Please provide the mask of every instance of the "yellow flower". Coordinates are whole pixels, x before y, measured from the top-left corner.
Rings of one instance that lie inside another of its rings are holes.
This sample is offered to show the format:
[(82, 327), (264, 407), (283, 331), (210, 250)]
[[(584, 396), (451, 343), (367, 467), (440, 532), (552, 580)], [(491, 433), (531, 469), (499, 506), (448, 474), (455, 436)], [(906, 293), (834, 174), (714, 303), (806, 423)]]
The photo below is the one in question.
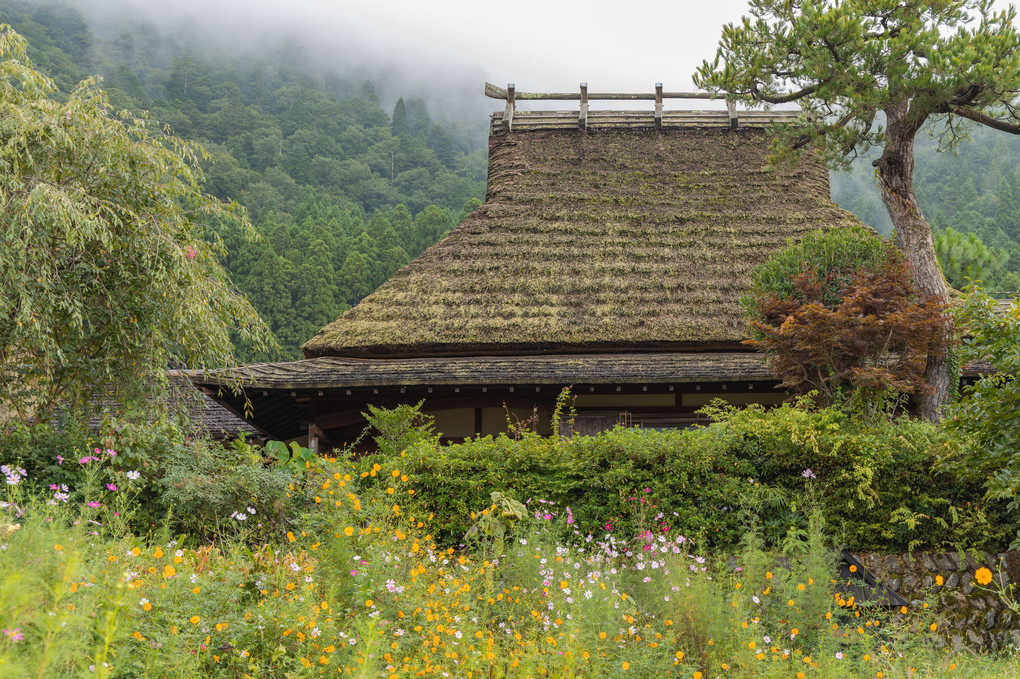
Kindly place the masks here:
[(54, 546), (54, 550), (57, 551), (62, 551), (63, 547), (59, 544), (55, 544)]
[(372, 599), (369, 599), (365, 601), (365, 607), (372, 607), (374, 603)]
[(622, 669), (624, 670), (628, 670), (629, 668), (629, 663), (627, 662), (623, 662), (622, 665)]
[(935, 580), (936, 584), (936, 585), (941, 586), (943, 585), (944, 581), (943, 577), (941, 575), (937, 575)]
[(160, 549), (162, 548), (157, 548), (154, 553), (154, 557), (158, 559), (163, 557), (164, 552)]
[(684, 654), (682, 650), (678, 650), (676, 653), (676, 657), (678, 661), (682, 661), (684, 657)]
[(152, 608), (152, 604), (147, 601), (142, 605), (143, 609), (147, 612), (151, 610)]
[(985, 586), (991, 583), (993, 577), (991, 572), (987, 567), (982, 567), (975, 572), (975, 578), (979, 584)]
[(354, 532), (354, 528), (349, 526), (344, 528), (344, 534), (347, 536), (352, 536)]
[(696, 671), (693, 675), (693, 679), (702, 679), (703, 674), (699, 671)]
[(200, 621), (200, 616), (196, 615), (194, 615), (190, 618), (190, 622), (193, 624), (198, 624)]
[(288, 531), (286, 535), (287, 538), (289, 542), (293, 543), (296, 539), (293, 533), (289, 531)]
[(165, 565), (163, 570), (163, 574), (165, 578), (169, 578), (174, 576), (176, 571), (174, 567), (170, 565)]
[(396, 478), (399, 477), (400, 477), (400, 472), (398, 469), (394, 469), (391, 473), (392, 477)]

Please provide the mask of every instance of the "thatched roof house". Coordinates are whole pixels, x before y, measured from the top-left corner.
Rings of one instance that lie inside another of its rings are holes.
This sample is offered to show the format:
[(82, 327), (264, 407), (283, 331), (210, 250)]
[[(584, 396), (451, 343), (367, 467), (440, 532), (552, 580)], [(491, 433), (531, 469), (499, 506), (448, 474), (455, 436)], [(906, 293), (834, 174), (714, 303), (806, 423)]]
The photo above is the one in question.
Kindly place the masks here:
[[(735, 124), (726, 111), (695, 114), (589, 113), (580, 130), (576, 114), (516, 112), (511, 127), (496, 113), (490, 138), (487, 201), (441, 241), (305, 344), (303, 361), (240, 367), (258, 425), (279, 437), (297, 437), (309, 431), (335, 444), (352, 438), (364, 425), (365, 406), (424, 401), (450, 438), (504, 430), (507, 408), (548, 412), (561, 386), (573, 385), (584, 428), (598, 429), (622, 419), (652, 426), (676, 426), (693, 420), (693, 411), (718, 394), (739, 402), (781, 399), (759, 357), (740, 344), (746, 335), (738, 298), (748, 290), (751, 270), (776, 249), (812, 230), (856, 224), (854, 217), (831, 202), (827, 167), (811, 156), (794, 166), (767, 167), (766, 115), (746, 114)], [(228, 381), (224, 373), (211, 372), (195, 380), (211, 390)], [(220, 397), (238, 410), (244, 397)]]

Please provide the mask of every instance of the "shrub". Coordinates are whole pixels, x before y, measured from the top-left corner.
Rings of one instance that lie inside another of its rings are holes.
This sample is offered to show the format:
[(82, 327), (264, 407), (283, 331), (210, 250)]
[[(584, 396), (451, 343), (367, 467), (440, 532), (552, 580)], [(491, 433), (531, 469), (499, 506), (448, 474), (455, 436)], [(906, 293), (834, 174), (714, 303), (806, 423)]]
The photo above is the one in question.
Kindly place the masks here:
[(941, 357), (945, 307), (936, 298), (921, 296), (915, 291), (906, 259), (893, 245), (860, 229), (811, 234), (800, 243), (788, 246), (754, 271), (753, 295), (744, 301), (747, 318), (755, 336), (746, 342), (766, 353), (771, 372), (782, 381), (782, 387), (801, 393), (817, 391), (826, 403), (844, 402), (873, 414), (898, 394), (930, 393), (923, 374), (932, 348)]
[[(611, 533), (623, 540), (672, 527), (707, 549), (729, 548), (739, 542), (744, 530), (740, 515), (745, 507), (764, 505), (762, 535), (769, 545), (778, 544), (792, 527), (800, 529), (805, 492), (812, 493), (830, 530), (853, 549), (900, 550), (927, 547), (977, 547), (996, 550), (1002, 544), (1007, 527), (1001, 503), (983, 501), (980, 482), (933, 470), (937, 460), (957, 450), (958, 442), (930, 423), (906, 419), (862, 418), (836, 408), (819, 408), (805, 399), (767, 411), (759, 407), (740, 409), (719, 405), (706, 411), (716, 422), (708, 427), (679, 431), (654, 431), (620, 428), (592, 437), (541, 437), (527, 432), (519, 441), (503, 435), (446, 446), (426, 438), (401, 452), (368, 454), (360, 463), (363, 470), (398, 464), (414, 492), (406, 509), (420, 515), (433, 514), (439, 540), (457, 546), (474, 520), (471, 511), (487, 506), (494, 491), (526, 502), (530, 512), (557, 525), (562, 539), (576, 539), (578, 535)], [(381, 485), (380, 477), (368, 476), (365, 487)]]

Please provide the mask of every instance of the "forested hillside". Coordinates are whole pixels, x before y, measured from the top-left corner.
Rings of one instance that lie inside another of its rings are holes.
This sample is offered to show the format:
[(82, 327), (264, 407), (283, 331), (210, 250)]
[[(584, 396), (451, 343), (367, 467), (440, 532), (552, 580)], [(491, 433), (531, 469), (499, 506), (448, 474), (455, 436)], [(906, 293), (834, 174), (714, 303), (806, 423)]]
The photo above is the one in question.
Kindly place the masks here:
[[(950, 229), (960, 234), (973, 233), (985, 245), (994, 250), (1003, 264), (985, 271), (985, 284), (990, 291), (1015, 292), (1020, 285), (1020, 172), (1020, 139), (982, 126), (971, 125), (962, 127), (966, 136), (955, 150), (938, 151), (939, 138), (919, 136), (917, 141), (915, 175), (916, 192), (923, 211), (938, 237)], [(884, 234), (891, 233), (892, 226), (877, 189), (871, 156), (856, 161), (850, 172), (833, 176), (833, 198), (841, 205)], [(939, 252), (946, 273), (953, 263), (945, 260), (949, 252)], [(959, 248), (949, 248), (958, 256)]]
[(283, 44), (260, 55), (219, 53), (199, 48), (173, 32), (128, 17), (107, 39), (74, 8), (0, 0), (0, 17), (29, 39), (29, 57), (66, 92), (89, 75), (99, 74), (114, 106), (135, 111), (147, 110), (154, 121), (170, 125), (179, 136), (199, 141), (211, 156), (203, 165), (207, 191), (222, 199), (233, 199), (246, 207), (263, 240), (248, 244), (239, 233), (226, 233), (226, 267), (279, 338), (281, 350), (273, 356), (241, 356), (245, 360), (298, 358), (300, 345), (458, 223), (483, 198), (486, 167), (484, 136), (475, 129), (437, 124), (420, 98), (398, 99), (391, 110), (384, 110), (373, 82), (360, 73), (329, 72), (314, 67), (298, 46)]
[[(94, 24), (73, 6), (23, 0), (0, 0), (0, 17), (29, 39), (30, 58), (66, 92), (83, 78), (99, 74), (115, 106), (149, 113), (153, 121), (170, 125), (179, 136), (199, 141), (211, 156), (202, 163), (207, 191), (220, 198), (234, 200), (246, 207), (263, 241), (249, 244), (239, 233), (223, 233), (228, 249), (224, 265), (279, 338), (281, 349), (270, 356), (240, 352), (244, 361), (298, 358), (300, 345), (452, 228), (483, 198), (486, 171), (484, 115), (471, 115), (470, 121), (435, 121), (422, 98), (390, 93), (384, 102), (378, 93), (383, 76), (350, 66), (332, 70), (314, 61), (297, 38), (283, 38), (255, 53), (211, 43), (204, 35), (167, 22), (159, 26), (126, 13), (114, 23)], [(937, 140), (918, 140), (916, 180), (918, 197), (937, 234), (952, 229), (942, 246), (944, 266), (961, 272), (950, 282), (961, 286), (965, 273), (978, 271), (990, 290), (1014, 291), (1020, 282), (1020, 177), (1015, 169), (1020, 159), (1020, 140), (983, 128), (961, 144), (958, 155), (936, 152)], [(877, 190), (870, 159), (860, 159), (849, 173), (834, 174), (833, 195), (837, 202), (886, 234), (891, 228)], [(474, 100), (461, 107), (472, 112), (480, 105)], [(963, 235), (973, 232), (990, 250), (974, 239)]]

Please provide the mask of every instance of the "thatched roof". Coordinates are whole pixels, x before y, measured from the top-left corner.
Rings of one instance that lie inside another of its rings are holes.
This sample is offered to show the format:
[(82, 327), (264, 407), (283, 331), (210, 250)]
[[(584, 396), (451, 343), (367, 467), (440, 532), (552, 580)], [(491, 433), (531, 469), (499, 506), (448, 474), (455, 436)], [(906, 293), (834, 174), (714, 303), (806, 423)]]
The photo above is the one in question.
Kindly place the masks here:
[(814, 230), (856, 223), (854, 217), (831, 202), (827, 169), (817, 159), (807, 158), (795, 167), (766, 168), (768, 139), (761, 129), (694, 128), (658, 130), (622, 129), (525, 131), (491, 135), (487, 201), (441, 242), (427, 250), (372, 294), (304, 345), (305, 356), (421, 356), (733, 348), (746, 336), (738, 299), (748, 289), (751, 269), (788, 240)]

